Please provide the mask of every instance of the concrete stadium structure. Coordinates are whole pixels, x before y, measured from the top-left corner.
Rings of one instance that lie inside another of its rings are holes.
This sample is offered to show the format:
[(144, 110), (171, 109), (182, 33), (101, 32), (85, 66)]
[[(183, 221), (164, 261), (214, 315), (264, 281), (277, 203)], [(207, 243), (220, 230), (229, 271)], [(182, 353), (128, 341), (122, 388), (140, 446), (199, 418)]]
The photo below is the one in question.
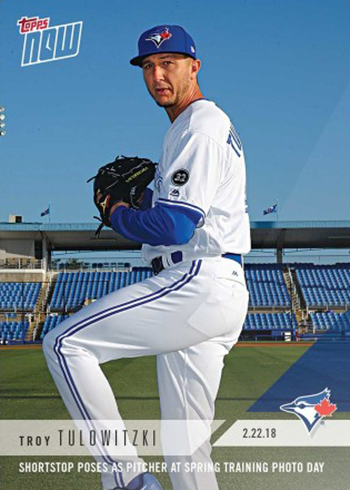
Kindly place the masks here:
[[(44, 268), (49, 267), (52, 252), (59, 251), (100, 251), (133, 250), (139, 249), (140, 245), (129, 241), (109, 229), (104, 229), (98, 239), (95, 235), (96, 223), (54, 223), (50, 224), (36, 223), (0, 223), (0, 261), (11, 259), (43, 260)], [(252, 243), (252, 249), (273, 249), (277, 251), (277, 262), (282, 263), (284, 250), (293, 248), (304, 249), (316, 248), (321, 249), (345, 249), (350, 248), (350, 221), (256, 221), (251, 223)]]

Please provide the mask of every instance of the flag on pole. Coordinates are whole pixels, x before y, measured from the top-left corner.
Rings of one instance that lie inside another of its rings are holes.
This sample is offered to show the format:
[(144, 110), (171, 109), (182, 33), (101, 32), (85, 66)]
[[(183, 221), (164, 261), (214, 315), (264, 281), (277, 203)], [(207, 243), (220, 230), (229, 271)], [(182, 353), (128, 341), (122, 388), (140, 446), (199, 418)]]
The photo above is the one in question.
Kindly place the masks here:
[(275, 213), (279, 212), (277, 210), (277, 202), (276, 204), (272, 206), (267, 208), (268, 209), (263, 210), (263, 215), (272, 214), (270, 213)]
[(47, 208), (47, 209), (42, 212), (41, 213), (41, 217), (46, 216), (44, 215), (49, 215), (50, 213), (50, 207)]

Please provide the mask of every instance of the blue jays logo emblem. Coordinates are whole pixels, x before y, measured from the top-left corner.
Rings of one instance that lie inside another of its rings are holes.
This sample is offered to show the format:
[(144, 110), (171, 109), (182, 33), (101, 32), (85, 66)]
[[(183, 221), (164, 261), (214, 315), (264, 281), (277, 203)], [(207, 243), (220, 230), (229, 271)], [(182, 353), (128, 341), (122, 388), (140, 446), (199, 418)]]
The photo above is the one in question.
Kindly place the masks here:
[(286, 404), (280, 406), (280, 410), (295, 414), (304, 424), (309, 433), (310, 434), (315, 427), (321, 420), (324, 417), (332, 416), (333, 412), (337, 409), (337, 405), (330, 402), (330, 397), (331, 391), (327, 388), (321, 392), (316, 394), (297, 397), (293, 402)]
[(146, 38), (146, 41), (151, 41), (155, 44), (157, 48), (159, 48), (163, 42), (171, 38), (172, 36), (173, 35), (169, 32), (168, 28), (166, 28), (160, 32), (156, 32), (150, 35), (150, 37)]

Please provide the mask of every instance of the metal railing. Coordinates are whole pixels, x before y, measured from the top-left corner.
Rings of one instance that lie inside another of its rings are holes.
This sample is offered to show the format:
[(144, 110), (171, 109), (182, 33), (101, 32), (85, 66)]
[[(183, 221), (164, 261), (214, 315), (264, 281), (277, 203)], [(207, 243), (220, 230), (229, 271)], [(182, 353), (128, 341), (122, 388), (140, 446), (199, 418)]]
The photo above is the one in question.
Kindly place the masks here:
[(100, 270), (127, 271), (131, 271), (132, 267), (129, 262), (121, 262), (113, 260), (104, 260), (88, 259), (83, 261), (53, 261), (50, 266), (50, 270), (55, 272), (57, 271), (61, 272), (70, 271), (77, 271)]
[(0, 270), (45, 270), (45, 259), (20, 258), (8, 258), (4, 259), (0, 259)]

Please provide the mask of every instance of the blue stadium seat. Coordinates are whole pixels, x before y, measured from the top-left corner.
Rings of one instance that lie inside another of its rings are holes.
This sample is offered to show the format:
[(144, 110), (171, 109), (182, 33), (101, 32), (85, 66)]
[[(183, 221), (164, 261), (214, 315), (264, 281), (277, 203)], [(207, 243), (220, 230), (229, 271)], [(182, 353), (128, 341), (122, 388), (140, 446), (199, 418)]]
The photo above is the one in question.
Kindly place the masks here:
[(22, 340), (25, 338), (29, 325), (29, 321), (24, 321), (16, 322), (18, 321), (8, 322), (0, 322), (0, 341)]
[(291, 303), (289, 294), (285, 283), (281, 266), (277, 264), (248, 264), (245, 268), (245, 274), (248, 290), (250, 295), (249, 306), (255, 307), (264, 306), (268, 306), (288, 307)]
[(246, 330), (292, 330), (296, 329), (298, 325), (297, 320), (295, 314), (287, 313), (249, 313), (246, 318), (245, 323), (243, 329)]
[(350, 309), (345, 313), (335, 313), (331, 311), (325, 312), (320, 312), (310, 313), (310, 316), (312, 323), (316, 330), (333, 331), (346, 332), (350, 332)]
[(21, 310), (19, 309), (33, 310), (38, 298), (41, 288), (41, 283), (9, 283), (5, 282), (0, 284), (0, 309), (5, 310)]
[(130, 272), (128, 271), (123, 272), (117, 271), (73, 272), (61, 272), (58, 277), (55, 285), (50, 304), (51, 311), (74, 310), (82, 307), (84, 303), (87, 299), (98, 299), (114, 291), (126, 286), (143, 280), (152, 275), (151, 269), (147, 268), (136, 268)]
[(40, 339), (42, 340), (46, 334), (68, 317), (68, 315), (48, 315), (45, 320), (42, 331), (40, 335)]
[(296, 267), (297, 278), (303, 294), (306, 305), (310, 307), (321, 306), (343, 306), (350, 305), (350, 264), (322, 265), (317, 266), (310, 264), (303, 265), (299, 263)]

